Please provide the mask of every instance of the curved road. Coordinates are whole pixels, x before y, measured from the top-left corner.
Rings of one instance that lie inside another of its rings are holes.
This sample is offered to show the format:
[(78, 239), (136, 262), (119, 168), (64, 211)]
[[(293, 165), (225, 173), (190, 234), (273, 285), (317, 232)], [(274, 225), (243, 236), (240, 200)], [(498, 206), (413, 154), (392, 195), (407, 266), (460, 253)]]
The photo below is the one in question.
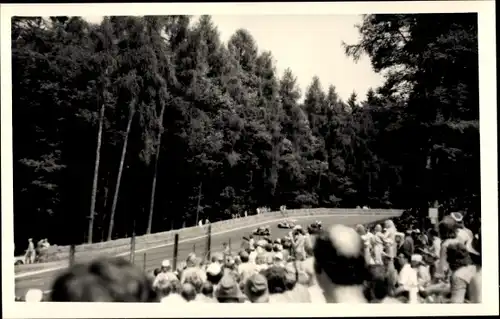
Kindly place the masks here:
[[(385, 219), (382, 215), (375, 216), (368, 214), (366, 215), (333, 215), (294, 217), (290, 217), (290, 219), (296, 219), (298, 224), (306, 226), (317, 220), (322, 221), (324, 227), (334, 224), (343, 224), (352, 226), (358, 224), (366, 224)], [(64, 268), (59, 270), (43, 271), (27, 276), (15, 277), (15, 295), (20, 297), (25, 295), (28, 289), (33, 288), (41, 289), (46, 292), (50, 291), (51, 285), (55, 277), (63, 272)], [(160, 266), (162, 259), (173, 259), (174, 250), (171, 242), (164, 245), (153, 247), (137, 252), (134, 263), (142, 269), (149, 271)], [(253, 224), (247, 227), (226, 231), (222, 233), (213, 233), (211, 241), (212, 252), (222, 251), (223, 243), (230, 243), (231, 250), (239, 250), (242, 244), (242, 236), (248, 236), (257, 226)], [(178, 248), (178, 260), (185, 260), (188, 254), (194, 251), (199, 256), (205, 255), (207, 251), (207, 237), (202, 238), (195, 238), (183, 240), (180, 237)], [(271, 227), (271, 234), (273, 238), (285, 236), (290, 230), (286, 229), (280, 229), (277, 227), (278, 221), (264, 223)], [(124, 258), (130, 258), (127, 254)]]

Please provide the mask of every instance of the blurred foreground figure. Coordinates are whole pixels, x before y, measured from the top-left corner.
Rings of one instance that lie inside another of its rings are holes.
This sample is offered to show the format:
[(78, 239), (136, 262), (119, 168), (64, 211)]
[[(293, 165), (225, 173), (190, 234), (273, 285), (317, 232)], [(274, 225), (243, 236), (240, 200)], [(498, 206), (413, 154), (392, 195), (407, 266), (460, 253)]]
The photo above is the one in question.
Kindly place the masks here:
[(342, 225), (335, 225), (326, 230), (322, 230), (317, 236), (314, 247), (314, 255), (315, 261), (314, 265), (317, 281), (326, 299), (326, 303), (367, 303), (364, 293), (364, 283), (368, 273), (363, 252), (364, 248), (363, 241), (357, 232), (352, 228)]
[(156, 295), (151, 286), (145, 273), (127, 261), (121, 258), (115, 258), (111, 259), (98, 259), (92, 262), (75, 265), (57, 278), (52, 286), (51, 301), (56, 302), (147, 302), (153, 302), (157, 301)]
[(41, 302), (43, 299), (43, 293), (41, 290), (37, 289), (29, 289), (25, 296), (25, 301), (28, 302)]

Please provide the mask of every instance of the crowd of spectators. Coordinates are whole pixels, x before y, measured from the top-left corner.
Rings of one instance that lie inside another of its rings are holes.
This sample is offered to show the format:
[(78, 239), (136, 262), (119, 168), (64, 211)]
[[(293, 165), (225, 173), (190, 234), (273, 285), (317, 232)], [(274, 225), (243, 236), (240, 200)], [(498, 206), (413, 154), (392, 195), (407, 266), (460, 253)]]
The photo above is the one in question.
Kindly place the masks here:
[[(481, 238), (479, 232), (475, 234), (463, 224), (463, 216), (458, 212), (446, 216), (433, 228), (426, 230), (415, 228), (397, 230), (392, 220), (386, 220), (383, 224), (349, 227), (342, 225), (333, 225), (311, 235), (298, 224), (285, 238), (264, 237), (258, 240), (250, 238), (240, 251), (232, 253), (228, 250), (213, 254), (209, 260), (202, 260), (193, 253), (185, 260), (174, 267), (170, 260), (164, 260), (158, 268), (146, 273), (124, 259), (100, 259), (87, 263), (74, 265), (56, 279), (47, 300), (51, 301), (106, 302), (142, 302), (266, 303), (481, 303)], [(26, 301), (36, 302), (43, 300), (40, 292), (30, 290), (26, 296)]]

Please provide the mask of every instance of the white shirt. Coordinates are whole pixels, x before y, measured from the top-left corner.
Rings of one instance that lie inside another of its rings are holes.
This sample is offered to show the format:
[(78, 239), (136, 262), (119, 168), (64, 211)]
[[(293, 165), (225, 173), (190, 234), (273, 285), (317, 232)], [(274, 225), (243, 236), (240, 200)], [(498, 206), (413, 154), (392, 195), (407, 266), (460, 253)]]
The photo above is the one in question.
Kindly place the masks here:
[(418, 303), (418, 278), (417, 271), (411, 267), (411, 265), (407, 263), (402, 268), (399, 274), (398, 282), (405, 290), (409, 292), (409, 303)]
[(255, 263), (256, 261), (257, 253), (254, 249), (254, 251), (251, 251), (249, 255), (249, 261), (247, 262), (251, 263)]

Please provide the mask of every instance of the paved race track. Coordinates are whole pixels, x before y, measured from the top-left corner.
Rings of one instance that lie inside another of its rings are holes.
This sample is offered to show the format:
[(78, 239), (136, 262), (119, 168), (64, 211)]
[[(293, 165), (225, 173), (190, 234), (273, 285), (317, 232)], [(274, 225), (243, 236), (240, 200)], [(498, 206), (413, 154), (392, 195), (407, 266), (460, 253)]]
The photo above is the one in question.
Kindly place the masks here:
[[(337, 223), (348, 225), (365, 224), (374, 222), (378, 220), (385, 219), (381, 216), (365, 215), (330, 215), (326, 216), (290, 217), (296, 219), (298, 223), (305, 227), (316, 220), (322, 221), (324, 227), (330, 225)], [(51, 284), (54, 278), (65, 269), (60, 269), (31, 275), (15, 279), (15, 295), (20, 297), (25, 295), (26, 291), (31, 288), (37, 288), (46, 291), (50, 291)], [(158, 267), (163, 259), (173, 259), (173, 246), (170, 242), (160, 247), (153, 247), (146, 250), (137, 252), (135, 258), (135, 264), (139, 267), (148, 271)], [(239, 250), (242, 244), (242, 236), (247, 236), (257, 227), (255, 224), (244, 228), (240, 228), (227, 232), (221, 234), (213, 233), (211, 241), (212, 252), (221, 251), (224, 242), (231, 243), (232, 250)], [(181, 260), (185, 259), (189, 253), (194, 251), (199, 256), (205, 256), (207, 249), (207, 237), (203, 238), (196, 238), (184, 240), (180, 237), (178, 252), (178, 259)], [(269, 225), (271, 228), (271, 234), (273, 238), (285, 236), (290, 230), (286, 229), (280, 229), (277, 227), (278, 221), (261, 223), (258, 225)]]

